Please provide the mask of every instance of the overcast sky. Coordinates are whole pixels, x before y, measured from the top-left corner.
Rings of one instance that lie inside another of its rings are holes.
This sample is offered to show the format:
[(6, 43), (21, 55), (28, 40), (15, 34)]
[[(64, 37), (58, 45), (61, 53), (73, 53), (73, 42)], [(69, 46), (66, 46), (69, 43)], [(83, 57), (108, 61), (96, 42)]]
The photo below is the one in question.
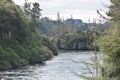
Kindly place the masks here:
[[(70, 17), (72, 14), (73, 18), (77, 19), (81, 19), (85, 22), (88, 22), (89, 18), (92, 22), (92, 20), (98, 18), (98, 14), (96, 12), (97, 8), (99, 10), (101, 9), (105, 11), (107, 10), (107, 6), (106, 8), (105, 5), (110, 5), (110, 0), (27, 0), (30, 2), (34, 2), (36, 1), (40, 3), (40, 7), (43, 9), (42, 14), (43, 17), (47, 16), (48, 17), (52, 19), (57, 19), (57, 12), (60, 12), (60, 16), (65, 19), (67, 18), (71, 18)], [(15, 1), (16, 4), (23, 5), (24, 1), (25, 0), (12, 0)]]

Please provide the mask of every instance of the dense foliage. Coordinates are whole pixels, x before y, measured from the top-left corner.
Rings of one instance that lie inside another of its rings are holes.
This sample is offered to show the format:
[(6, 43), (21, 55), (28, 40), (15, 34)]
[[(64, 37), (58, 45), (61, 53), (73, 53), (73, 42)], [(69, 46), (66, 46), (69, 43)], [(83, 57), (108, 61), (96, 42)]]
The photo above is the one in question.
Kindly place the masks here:
[(54, 47), (56, 46), (52, 44), (48, 39), (41, 36), (36, 27), (35, 22), (27, 17), (25, 13), (18, 5), (14, 4), (12, 0), (0, 0), (0, 70), (5, 70), (9, 69), (16, 68), (27, 65), (28, 64), (42, 63), (44, 61), (51, 59), (53, 56), (58, 54), (57, 48)]
[(95, 40), (95, 36), (98, 36), (96, 38), (100, 36), (100, 33), (96, 32), (98, 31), (91, 30), (89, 30), (85, 32), (81, 31), (73, 32), (67, 32), (62, 35), (58, 36), (60, 37), (56, 36), (53, 38), (53, 39), (58, 47), (58, 48), (62, 49), (75, 50), (95, 50), (93, 49), (98, 48), (94, 46), (93, 43)]
[(102, 73), (104, 74), (103, 78), (104, 76), (105, 80), (119, 80), (120, 78), (120, 13), (119, 15), (120, 11), (120, 0), (111, 0), (111, 4), (112, 3), (110, 7), (108, 8), (110, 9), (108, 13), (106, 14), (111, 17), (111, 28), (107, 31), (105, 35), (100, 38), (97, 42), (102, 52), (105, 53), (106, 56), (104, 62), (103, 69)]

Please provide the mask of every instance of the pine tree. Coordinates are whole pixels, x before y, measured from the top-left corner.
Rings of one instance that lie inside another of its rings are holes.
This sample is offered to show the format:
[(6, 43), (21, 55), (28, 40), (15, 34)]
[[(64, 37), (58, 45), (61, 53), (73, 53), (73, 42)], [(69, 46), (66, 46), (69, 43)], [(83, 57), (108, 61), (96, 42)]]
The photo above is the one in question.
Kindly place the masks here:
[(27, 0), (25, 0), (24, 6), (24, 10), (27, 16), (30, 18), (31, 12), (31, 3), (27, 2)]
[(25, 0), (24, 6), (24, 10), (27, 16), (32, 19), (32, 20), (36, 22), (37, 21), (38, 21), (41, 15), (42, 8), (41, 10), (40, 5), (40, 4), (36, 2), (31, 5), (31, 3), (29, 2), (26, 1), (28, 0)]
[(33, 8), (31, 10), (31, 16), (33, 21), (36, 21), (40, 18), (42, 9), (40, 9), (40, 7), (39, 3), (35, 2), (34, 4), (33, 2)]

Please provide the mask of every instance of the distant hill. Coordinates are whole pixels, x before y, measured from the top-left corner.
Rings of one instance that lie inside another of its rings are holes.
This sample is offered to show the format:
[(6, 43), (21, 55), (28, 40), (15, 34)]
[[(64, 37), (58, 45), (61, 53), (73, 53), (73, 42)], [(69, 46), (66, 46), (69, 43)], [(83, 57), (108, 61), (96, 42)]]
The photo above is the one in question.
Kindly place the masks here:
[[(45, 18), (41, 18), (39, 21), (39, 29), (41, 32), (42, 33), (48, 36), (52, 36), (58, 34), (59, 31), (61, 35), (62, 33), (67, 32), (75, 32), (81, 30), (82, 31), (86, 31), (92, 29), (97, 30), (97, 31), (101, 30), (101, 28), (105, 30), (106, 29), (109, 27), (109, 22), (107, 22), (103, 24), (98, 24), (94, 25), (94, 23), (85, 23), (80, 19), (67, 19), (59, 22), (59, 29), (58, 26), (58, 21), (49, 19), (48, 17), (43, 17)], [(104, 27), (99, 27), (102, 25)]]
[(85, 23), (80, 19), (68, 19), (67, 18), (66, 23), (71, 22), (69, 23), (73, 23), (74, 29), (75, 31), (82, 30), (80, 31), (85, 31), (89, 30), (89, 25), (88, 27), (87, 23)]
[(39, 20), (39, 29), (41, 32), (42, 33), (48, 35), (46, 36), (51, 36), (53, 32), (52, 33), (52, 29), (55, 24), (53, 21), (46, 17)]

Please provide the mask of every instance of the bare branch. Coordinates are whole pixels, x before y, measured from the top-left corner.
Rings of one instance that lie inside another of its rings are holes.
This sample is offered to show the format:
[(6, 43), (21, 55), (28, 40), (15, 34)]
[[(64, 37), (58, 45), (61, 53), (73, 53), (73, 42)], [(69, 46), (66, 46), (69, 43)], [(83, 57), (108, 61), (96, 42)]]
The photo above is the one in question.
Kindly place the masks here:
[(103, 19), (112, 20), (109, 18), (107, 18), (101, 14), (99, 10), (97, 10), (97, 12)]

